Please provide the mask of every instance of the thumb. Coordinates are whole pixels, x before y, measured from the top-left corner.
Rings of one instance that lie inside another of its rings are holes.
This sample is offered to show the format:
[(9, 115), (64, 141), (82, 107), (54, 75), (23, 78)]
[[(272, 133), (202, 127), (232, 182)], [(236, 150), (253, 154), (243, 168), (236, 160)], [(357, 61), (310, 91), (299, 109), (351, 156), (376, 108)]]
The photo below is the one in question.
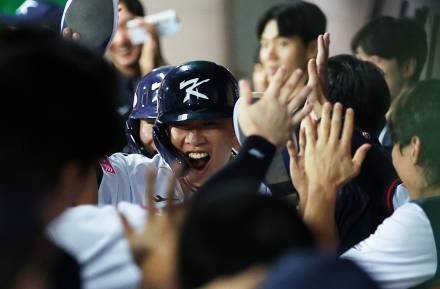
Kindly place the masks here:
[(367, 154), (367, 153), (371, 147), (371, 145), (369, 144), (363, 144), (362, 146), (357, 149), (352, 160), (354, 168), (355, 173), (356, 171), (356, 175), (358, 174), (362, 165), (363, 161), (364, 161)]
[(251, 104), (252, 104), (252, 91), (249, 82), (245, 80), (240, 80), (239, 82), (240, 98), (242, 98), (243, 99), (241, 105), (243, 105), (247, 106)]

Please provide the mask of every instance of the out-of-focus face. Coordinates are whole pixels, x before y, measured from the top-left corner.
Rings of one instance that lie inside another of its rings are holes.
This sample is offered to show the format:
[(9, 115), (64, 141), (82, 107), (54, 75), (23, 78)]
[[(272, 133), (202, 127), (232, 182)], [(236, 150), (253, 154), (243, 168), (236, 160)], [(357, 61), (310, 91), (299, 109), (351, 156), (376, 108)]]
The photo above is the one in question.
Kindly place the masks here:
[(383, 71), (386, 82), (390, 91), (391, 98), (392, 100), (399, 96), (404, 85), (404, 81), (401, 70), (400, 70), (396, 58), (388, 59), (376, 55), (366, 54), (362, 47), (358, 47), (356, 51), (356, 55), (359, 59), (373, 63)]
[(192, 186), (200, 187), (207, 179), (224, 167), (231, 157), (231, 152), (235, 136), (233, 128), (232, 119), (224, 119), (200, 121), (187, 121), (177, 125), (173, 125), (170, 130), (171, 138), (171, 143), (179, 150), (184, 153), (190, 162), (191, 167), (185, 178)]
[(260, 51), (259, 55), (261, 64), (267, 76), (269, 81), (273, 76), (279, 67), (283, 65), (287, 68), (288, 74), (292, 73), (297, 68), (305, 69), (307, 64), (308, 59), (315, 56), (314, 54), (316, 50), (312, 47), (315, 42), (311, 42), (308, 46), (304, 44), (300, 37), (294, 36), (285, 37), (279, 35), (278, 26), (276, 20), (271, 20), (267, 22), (260, 39)]
[(145, 120), (141, 119), (140, 122), (140, 128), (139, 135), (142, 143), (147, 150), (151, 153), (155, 153), (157, 150), (154, 143), (152, 135), (152, 132), (154, 124), (154, 120)]
[(127, 8), (125, 4), (121, 3), (119, 5), (119, 18), (118, 27), (116, 33), (110, 46), (107, 52), (109, 57), (117, 68), (123, 73), (134, 68), (137, 69), (140, 56), (141, 56), (142, 45), (133, 45), (130, 40), (128, 32), (127, 23), (130, 20), (134, 19), (136, 16), (130, 12)]
[(392, 150), (392, 159), (394, 167), (399, 177), (410, 193), (411, 200), (417, 198), (422, 191), (426, 187), (426, 183), (423, 176), (423, 173), (421, 173), (421, 168), (416, 166), (412, 154), (414, 154), (414, 149), (413, 144), (409, 144), (403, 147), (395, 143)]

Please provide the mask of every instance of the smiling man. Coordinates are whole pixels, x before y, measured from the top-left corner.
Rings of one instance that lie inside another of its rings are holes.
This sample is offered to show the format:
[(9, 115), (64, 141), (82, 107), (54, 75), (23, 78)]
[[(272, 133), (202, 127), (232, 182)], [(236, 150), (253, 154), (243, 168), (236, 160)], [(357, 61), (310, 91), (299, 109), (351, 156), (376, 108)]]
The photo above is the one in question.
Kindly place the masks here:
[(176, 186), (176, 196), (179, 201), (183, 201), (185, 195), (190, 194), (203, 184), (207, 179), (224, 167), (232, 157), (232, 150), (235, 140), (232, 118), (233, 108), (239, 94), (236, 80), (228, 70), (214, 63), (206, 61), (193, 61), (178, 66), (170, 71), (163, 81), (158, 94), (158, 116), (153, 132), (153, 137), (159, 154), (150, 159), (140, 155), (127, 155), (119, 153), (101, 161), (101, 165), (104, 171), (99, 190), (99, 204), (116, 204), (121, 201), (127, 201), (140, 204), (146, 204), (145, 192), (146, 188), (145, 176), (147, 171), (152, 170), (156, 171), (155, 201), (160, 205), (166, 198), (168, 179), (173, 173), (171, 169), (172, 164), (177, 163), (183, 168), (182, 176)]
[(279, 67), (283, 66), (287, 68), (289, 74), (296, 69), (301, 69), (306, 70), (308, 59), (316, 57), (317, 50), (317, 36), (325, 33), (326, 27), (326, 17), (319, 7), (314, 4), (303, 1), (294, 3), (283, 3), (272, 7), (262, 15), (257, 25), (257, 36), (260, 42), (259, 57), (259, 65), (260, 63), (266, 84), (255, 84), (265, 88), (275, 74)]

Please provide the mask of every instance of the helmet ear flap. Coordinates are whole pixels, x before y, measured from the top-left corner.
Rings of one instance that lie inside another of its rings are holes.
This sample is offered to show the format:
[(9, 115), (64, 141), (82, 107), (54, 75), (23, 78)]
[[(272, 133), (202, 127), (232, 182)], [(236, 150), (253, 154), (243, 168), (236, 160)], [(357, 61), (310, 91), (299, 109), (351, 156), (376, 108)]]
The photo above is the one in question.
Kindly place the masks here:
[(177, 164), (181, 170), (181, 175), (175, 177), (180, 177), (186, 175), (190, 167), (190, 165), (185, 155), (176, 148), (174, 146), (171, 142), (167, 124), (160, 123), (156, 121), (156, 122), (153, 128), (153, 140), (157, 149), (168, 165), (171, 167)]

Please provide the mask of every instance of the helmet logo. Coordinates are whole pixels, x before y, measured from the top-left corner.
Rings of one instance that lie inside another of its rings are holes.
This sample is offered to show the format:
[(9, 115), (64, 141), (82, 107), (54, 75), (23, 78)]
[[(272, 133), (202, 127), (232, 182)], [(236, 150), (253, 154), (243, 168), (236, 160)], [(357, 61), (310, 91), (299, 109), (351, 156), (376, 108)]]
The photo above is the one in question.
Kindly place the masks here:
[[(199, 78), (194, 78), (194, 79), (183, 81), (180, 84), (180, 88), (181, 90), (185, 88), (186, 95), (183, 101), (183, 103), (184, 103), (190, 100), (190, 96), (192, 95), (196, 97), (197, 97), (197, 99), (201, 98), (210, 100), (209, 99), (206, 95), (203, 94), (198, 91), (198, 87), (202, 84), (206, 82), (210, 81), (210, 79), (206, 79), (199, 82), (198, 83)], [(186, 87), (190, 85), (192, 85), (190, 87), (186, 88)]]
[[(151, 90), (153, 91), (158, 89), (159, 87), (160, 89), (161, 83), (162, 82), (156, 82), (151, 85)], [(156, 104), (158, 100), (157, 95), (157, 94), (153, 97), (152, 102), (152, 103), (156, 102)]]
[(29, 8), (33, 8), (38, 7), (39, 3), (33, 0), (28, 0), (24, 2), (23, 2), (21, 6), (17, 9), (16, 14), (19, 15), (24, 15), (28, 14), (28, 10)]

